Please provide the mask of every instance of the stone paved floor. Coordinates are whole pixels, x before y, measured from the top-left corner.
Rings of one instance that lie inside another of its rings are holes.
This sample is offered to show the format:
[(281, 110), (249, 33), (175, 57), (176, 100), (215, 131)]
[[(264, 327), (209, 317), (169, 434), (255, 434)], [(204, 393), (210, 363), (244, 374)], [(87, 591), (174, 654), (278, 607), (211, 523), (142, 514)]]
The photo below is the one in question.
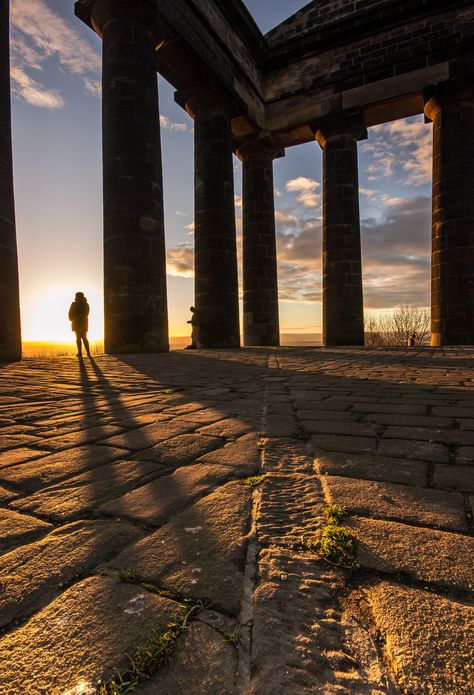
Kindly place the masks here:
[[(473, 564), (474, 436), (474, 350), (263, 349), (242, 351), (178, 352), (158, 356), (102, 357), (82, 363), (70, 358), (32, 359), (0, 369), (0, 694), (5, 695), (91, 695), (96, 692), (172, 695), (302, 695), (308, 693), (390, 693), (456, 695), (472, 693), (474, 654)], [(343, 523), (356, 536), (358, 569), (350, 570), (329, 563), (307, 548), (327, 524), (322, 509), (328, 504), (344, 505), (349, 513)], [(206, 604), (174, 642), (174, 651), (146, 681), (135, 652), (157, 633), (165, 634), (174, 615), (183, 616), (185, 597)], [(117, 671), (127, 672), (128, 685), (112, 685)], [(264, 476), (261, 484), (253, 488), (244, 482), (251, 476)]]

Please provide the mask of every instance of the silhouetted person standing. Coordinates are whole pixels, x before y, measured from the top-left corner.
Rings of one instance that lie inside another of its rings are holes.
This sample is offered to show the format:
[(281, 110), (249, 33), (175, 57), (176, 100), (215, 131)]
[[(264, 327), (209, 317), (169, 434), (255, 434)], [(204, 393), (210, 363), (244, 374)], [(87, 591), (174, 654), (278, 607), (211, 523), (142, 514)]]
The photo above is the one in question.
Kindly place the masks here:
[(76, 335), (76, 342), (78, 351), (76, 356), (81, 357), (82, 355), (82, 343), (83, 343), (87, 354), (90, 358), (90, 351), (89, 342), (87, 338), (88, 326), (88, 319), (90, 308), (86, 298), (82, 292), (77, 292), (75, 295), (75, 299), (70, 308), (68, 316), (72, 324), (72, 330)]
[(199, 317), (199, 313), (195, 307), (191, 306), (190, 309), (192, 316), (191, 320), (187, 321), (188, 324), (191, 324), (192, 328), (191, 339), (191, 344), (185, 348), (188, 349), (197, 349), (198, 337)]

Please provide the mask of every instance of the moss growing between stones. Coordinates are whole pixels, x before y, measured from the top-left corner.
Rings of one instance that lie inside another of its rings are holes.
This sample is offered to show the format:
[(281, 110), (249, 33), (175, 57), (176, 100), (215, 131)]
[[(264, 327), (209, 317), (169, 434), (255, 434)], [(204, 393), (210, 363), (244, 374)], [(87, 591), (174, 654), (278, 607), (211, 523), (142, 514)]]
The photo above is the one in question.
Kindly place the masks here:
[(256, 487), (262, 483), (264, 479), (264, 476), (251, 476), (243, 480), (243, 484), (253, 488)]
[(238, 649), (240, 644), (241, 624), (237, 624), (232, 632), (224, 636), (224, 640), (226, 643), (231, 645)]
[(329, 562), (338, 566), (350, 569), (357, 569), (359, 566), (355, 559), (356, 551), (356, 538), (350, 531), (342, 526), (340, 522), (347, 514), (346, 508), (339, 505), (328, 505), (324, 510), (327, 521), (319, 539), (308, 543), (308, 548), (316, 553)]
[(181, 605), (178, 612), (165, 633), (154, 632), (144, 644), (138, 648), (134, 656), (130, 661), (130, 666), (128, 670), (117, 674), (110, 680), (98, 686), (98, 695), (128, 695), (135, 691), (140, 681), (147, 679), (158, 671), (170, 659), (176, 642), (179, 637), (186, 629), (190, 621), (202, 610), (206, 607), (202, 602), (193, 603), (188, 601)]

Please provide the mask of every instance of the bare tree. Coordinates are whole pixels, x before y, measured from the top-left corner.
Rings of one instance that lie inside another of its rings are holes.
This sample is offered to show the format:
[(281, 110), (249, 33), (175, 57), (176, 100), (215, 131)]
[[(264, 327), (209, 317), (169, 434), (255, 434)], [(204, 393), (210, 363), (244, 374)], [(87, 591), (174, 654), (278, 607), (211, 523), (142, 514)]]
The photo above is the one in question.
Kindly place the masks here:
[(365, 341), (367, 346), (406, 346), (409, 337), (415, 333), (416, 345), (423, 345), (429, 342), (430, 330), (430, 313), (425, 309), (412, 305), (406, 304), (396, 308), (393, 312), (376, 317), (370, 315), (365, 322)]

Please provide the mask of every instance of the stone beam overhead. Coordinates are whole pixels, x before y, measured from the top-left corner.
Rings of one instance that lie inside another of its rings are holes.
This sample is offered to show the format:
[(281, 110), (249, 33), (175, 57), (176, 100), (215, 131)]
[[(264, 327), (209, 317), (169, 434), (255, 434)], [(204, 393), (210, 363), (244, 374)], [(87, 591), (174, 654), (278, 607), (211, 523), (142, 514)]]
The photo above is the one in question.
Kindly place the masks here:
[[(254, 23), (241, 0), (146, 0), (168, 28), (168, 34), (156, 55), (157, 70), (182, 93), (210, 83), (217, 84), (235, 99), (240, 101), (245, 115), (232, 120), (233, 138), (240, 139), (265, 130), (276, 134), (285, 147), (312, 141), (314, 132), (309, 125), (355, 111), (362, 114), (365, 124), (369, 126), (423, 112), (423, 95), (427, 89), (447, 80), (474, 75), (474, 0), (452, 0), (448, 4), (435, 0), (319, 0), (310, 4), (264, 37)], [(89, 25), (91, 9), (98, 0), (78, 0), (75, 12)], [(133, 4), (132, 0), (120, 0), (122, 5)]]

